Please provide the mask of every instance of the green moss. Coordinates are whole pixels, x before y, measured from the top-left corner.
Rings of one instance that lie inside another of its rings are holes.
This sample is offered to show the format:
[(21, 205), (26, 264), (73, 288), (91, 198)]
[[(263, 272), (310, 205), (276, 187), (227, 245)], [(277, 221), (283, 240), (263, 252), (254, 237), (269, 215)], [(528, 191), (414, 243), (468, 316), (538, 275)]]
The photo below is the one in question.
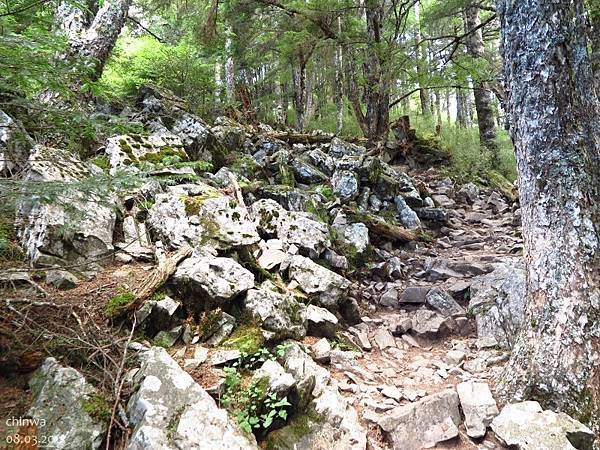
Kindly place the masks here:
[(267, 437), (265, 441), (265, 450), (294, 450), (300, 443), (304, 441), (306, 437), (312, 433), (315, 428), (319, 429), (321, 427), (322, 419), (317, 412), (312, 409), (308, 409), (307, 411), (292, 418), (286, 426), (280, 429), (272, 431)]
[(305, 207), (306, 211), (312, 214), (320, 221), (326, 224), (329, 222), (329, 217), (327, 209), (312, 199), (306, 202)]
[(210, 338), (215, 332), (219, 330), (223, 316), (223, 312), (219, 309), (205, 312), (200, 319), (197, 326), (197, 330), (198, 334), (202, 340)]
[(157, 152), (150, 152), (143, 155), (138, 160), (152, 163), (157, 164), (162, 162), (165, 158), (170, 157), (177, 157), (183, 160), (187, 159), (187, 155), (182, 148), (175, 148), (168, 146), (164, 146)]
[(259, 171), (260, 171), (260, 167), (255, 160), (251, 156), (243, 154), (239, 154), (231, 164), (229, 167), (234, 173), (240, 174), (248, 178), (254, 178)]
[(340, 350), (357, 352), (362, 353), (361, 349), (355, 345), (355, 344), (342, 334), (339, 332), (337, 332), (335, 337), (334, 346), (340, 349)]
[(111, 414), (111, 409), (109, 404), (107, 400), (103, 397), (98, 394), (94, 394), (82, 400), (83, 409), (84, 409), (88, 415), (95, 419), (106, 423), (110, 420)]
[(248, 354), (253, 354), (259, 351), (264, 346), (265, 340), (261, 330), (254, 322), (250, 321), (237, 327), (232, 334), (222, 345), (227, 348), (237, 349)]
[(317, 186), (315, 190), (318, 193), (328, 200), (332, 200), (334, 197), (333, 191), (331, 187), (329, 186), (324, 185), (320, 186)]
[(91, 163), (95, 165), (101, 169), (105, 172), (107, 172), (110, 168), (110, 163), (109, 158), (105, 155), (99, 155), (97, 156), (91, 160)]
[(124, 307), (128, 305), (135, 300), (135, 294), (131, 292), (126, 292), (124, 293), (118, 294), (112, 297), (109, 301), (105, 307), (105, 314), (109, 317), (113, 317)]
[(183, 201), (185, 206), (185, 211), (188, 216), (197, 215), (205, 201), (211, 198), (217, 198), (220, 194), (216, 191), (209, 191), (201, 195), (195, 196), (189, 196), (183, 197)]

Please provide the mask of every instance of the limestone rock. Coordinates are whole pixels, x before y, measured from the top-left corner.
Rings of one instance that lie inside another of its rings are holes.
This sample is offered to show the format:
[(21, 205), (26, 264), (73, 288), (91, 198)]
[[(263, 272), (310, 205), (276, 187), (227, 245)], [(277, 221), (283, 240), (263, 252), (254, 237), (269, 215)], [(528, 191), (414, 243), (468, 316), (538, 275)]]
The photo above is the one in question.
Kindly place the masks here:
[(302, 183), (309, 184), (318, 184), (327, 181), (328, 177), (323, 173), (319, 169), (308, 162), (301, 158), (294, 158), (291, 163), (291, 167), (293, 171), (296, 180)]
[(45, 421), (45, 425), (39, 425), (37, 431), (39, 437), (43, 436), (48, 444), (48, 448), (67, 450), (96, 449), (100, 447), (106, 431), (107, 424), (94, 417), (94, 413), (103, 408), (109, 408), (108, 404), (85, 379), (79, 372), (72, 368), (62, 366), (53, 358), (47, 358), (42, 365), (34, 374), (29, 383), (32, 390), (33, 400), (27, 415), (38, 421)]
[(426, 295), (426, 303), (432, 308), (437, 311), (445, 317), (457, 317), (466, 315), (466, 311), (446, 292), (438, 287), (433, 287)]
[(135, 164), (142, 162), (154, 163), (159, 162), (165, 157), (170, 156), (178, 156), (182, 159), (187, 159), (187, 155), (183, 147), (183, 143), (179, 137), (163, 133), (156, 133), (148, 136), (144, 136), (136, 134), (115, 136), (108, 139), (106, 146), (105, 151), (109, 158), (110, 166), (110, 174), (114, 175), (118, 168), (129, 167)]
[(48, 270), (46, 273), (45, 283), (51, 285), (57, 289), (66, 290), (71, 289), (77, 286), (78, 282), (79, 282), (76, 276), (71, 273), (67, 271), (61, 270)]
[(458, 426), (461, 422), (458, 396), (454, 390), (448, 390), (424, 398), (417, 402), (395, 408), (380, 419), (379, 424), (383, 431), (385, 437), (394, 450), (420, 450), (424, 448), (432, 448), (438, 443), (454, 438), (459, 434)]
[[(66, 193), (62, 203), (43, 204), (31, 199), (23, 199), (17, 206), (18, 211), (16, 225), (19, 239), (28, 257), (35, 265), (52, 265), (67, 262), (80, 262), (105, 256), (113, 250), (112, 240), (116, 217), (114, 199), (110, 198), (99, 199), (79, 192)], [(49, 148), (38, 145), (34, 148), (25, 168), (24, 181), (33, 182), (63, 182), (69, 184), (91, 176), (95, 173), (95, 169), (85, 164), (76, 157), (65, 150)]]
[(400, 196), (396, 196), (394, 199), (394, 202), (398, 211), (399, 218), (403, 226), (409, 229), (416, 229), (421, 227), (421, 223), (417, 214), (409, 207), (404, 198)]
[(204, 256), (192, 256), (183, 261), (177, 269), (172, 278), (172, 282), (176, 289), (183, 293), (192, 302), (196, 302), (201, 309), (207, 309), (206, 306), (214, 305), (218, 306), (253, 287), (254, 283), (254, 275), (231, 258)]
[(479, 438), (484, 436), (486, 432), (486, 428), (499, 413), (496, 403), (492, 396), (489, 386), (485, 383), (479, 383), (471, 381), (466, 381), (457, 385), (457, 391), (465, 418), (465, 425), (468, 435), (473, 438)]
[(341, 201), (346, 202), (352, 200), (358, 195), (359, 183), (357, 176), (354, 172), (347, 170), (336, 170), (331, 180), (332, 188), (335, 195), (339, 197)]
[(486, 275), (480, 276), (472, 280), (469, 310), (475, 313), (478, 337), (494, 337), (501, 346), (510, 347), (514, 344), (524, 318), (525, 310), (525, 271), (521, 262), (508, 262), (499, 264), (494, 271)]
[(264, 282), (260, 289), (252, 289), (248, 292), (244, 303), (244, 307), (251, 315), (262, 329), (267, 339), (280, 340), (290, 338), (300, 340), (306, 335), (307, 322), (306, 313), (306, 307), (302, 304), (298, 303), (292, 295), (278, 293), (273, 285), (269, 282)]
[(314, 262), (311, 259), (298, 255), (291, 258), (289, 269), (290, 278), (298, 283), (300, 289), (306, 293), (315, 297), (320, 305), (330, 310), (337, 310), (340, 305), (344, 303), (345, 297), (350, 286), (350, 282), (345, 278), (330, 270)]
[(294, 245), (312, 252), (316, 256), (320, 255), (324, 249), (330, 246), (329, 235), (329, 231), (326, 225), (311, 218), (306, 213), (294, 212), (288, 211), (273, 200), (262, 199), (254, 203), (251, 207), (251, 214), (256, 224), (261, 232), (268, 235), (274, 235), (284, 243), (284, 252), (290, 245)]
[(29, 139), (12, 118), (0, 109), (0, 174), (5, 176), (15, 172), (27, 161), (30, 147)]
[(308, 305), (306, 310), (307, 322), (307, 334), (312, 336), (323, 337), (334, 339), (338, 328), (339, 322), (336, 316), (324, 308), (319, 307), (315, 305)]
[(134, 428), (127, 449), (136, 450), (195, 448), (208, 448), (216, 450), (258, 450), (257, 445), (253, 436), (240, 430), (234, 420), (230, 419), (226, 411), (218, 408), (211, 396), (202, 388), (161, 348), (154, 347), (141, 355), (142, 364), (134, 379), (136, 390), (128, 402), (127, 411), (131, 423)]
[(254, 381), (267, 380), (267, 392), (275, 394), (280, 398), (286, 396), (290, 390), (294, 387), (296, 383), (292, 375), (286, 372), (284, 368), (277, 362), (272, 360), (268, 360), (263, 363), (261, 367), (254, 372), (252, 379)]
[(314, 360), (320, 363), (325, 363), (325, 364), (329, 362), (331, 357), (331, 346), (327, 338), (322, 338), (311, 346), (311, 350)]
[(592, 450), (595, 437), (594, 434), (589, 428), (565, 414), (542, 409), (538, 402), (532, 401), (506, 405), (498, 416), (492, 421), (491, 428), (499, 439), (507, 445), (518, 450)]
[(413, 318), (413, 322), (412, 331), (419, 337), (428, 339), (432, 339), (449, 335), (452, 330), (451, 324), (449, 320), (432, 311), (424, 310), (417, 310)]
[(421, 304), (425, 303), (427, 294), (432, 287), (427, 286), (423, 287), (417, 286), (413, 286), (405, 289), (400, 296), (399, 300), (401, 304), (402, 303)]

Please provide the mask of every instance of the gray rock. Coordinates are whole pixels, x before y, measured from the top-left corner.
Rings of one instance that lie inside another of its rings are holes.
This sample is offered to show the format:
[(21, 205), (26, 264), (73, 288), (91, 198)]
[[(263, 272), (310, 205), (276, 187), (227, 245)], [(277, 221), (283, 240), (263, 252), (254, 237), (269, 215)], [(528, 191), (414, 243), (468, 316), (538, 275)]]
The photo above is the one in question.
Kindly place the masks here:
[(374, 334), (373, 339), (380, 350), (384, 350), (389, 347), (396, 347), (395, 341), (393, 336), (387, 329), (383, 328), (378, 328)]
[(434, 286), (426, 295), (426, 303), (432, 308), (437, 311), (445, 317), (453, 317), (464, 316), (466, 312), (449, 294), (442, 289)]
[(471, 183), (467, 183), (460, 188), (456, 193), (456, 198), (459, 202), (464, 204), (473, 205), (478, 198), (480, 190), (475, 184)]
[(210, 138), (210, 130), (207, 124), (198, 117), (188, 113), (184, 113), (174, 122), (172, 129), (173, 134), (180, 138), (188, 155), (193, 160), (199, 160), (212, 161), (212, 156), (207, 149)]
[(251, 214), (258, 228), (263, 234), (270, 235), (276, 235), (278, 239), (282, 241), (284, 251), (292, 245), (311, 251), (316, 256), (320, 255), (324, 249), (330, 247), (329, 234), (329, 230), (325, 224), (312, 219), (305, 213), (287, 211), (273, 200), (262, 199), (254, 203), (251, 207)]
[(304, 160), (300, 158), (294, 158), (291, 163), (292, 170), (297, 181), (307, 184), (317, 184), (322, 183), (328, 180), (328, 177), (316, 167)]
[(426, 301), (426, 297), (431, 287), (427, 286), (422, 287), (420, 286), (413, 286), (405, 289), (401, 294), (399, 299), (400, 303), (419, 304), (424, 304)]
[(143, 303), (139, 310), (135, 312), (137, 324), (143, 326), (148, 336), (153, 336), (160, 331), (172, 328), (182, 318), (179, 314), (181, 311), (181, 304), (168, 296), (164, 296), (166, 297), (159, 301), (149, 300)]
[(329, 363), (331, 356), (331, 346), (327, 338), (322, 338), (311, 346), (311, 350), (314, 360), (320, 363), (325, 363), (325, 364)]
[(319, 149), (313, 149), (307, 153), (308, 158), (310, 159), (311, 163), (317, 167), (325, 174), (329, 176), (333, 174), (335, 167), (335, 159), (325, 153)]
[(33, 400), (27, 415), (38, 421), (37, 434), (47, 439), (45, 448), (61, 449), (65, 450), (96, 449), (100, 447), (108, 425), (94, 417), (93, 411), (99, 408), (109, 408), (110, 406), (92, 386), (86, 382), (84, 377), (73, 368), (61, 366), (54, 358), (47, 358), (42, 365), (34, 374), (29, 383), (32, 390)]
[(145, 260), (150, 260), (154, 257), (154, 252), (144, 223), (137, 222), (133, 216), (126, 216), (123, 221), (123, 242), (116, 244), (123, 252), (135, 258)]
[(487, 428), (495, 417), (500, 413), (487, 383), (478, 383), (471, 381), (459, 383), (456, 388), (465, 418), (465, 425), (468, 435), (473, 438), (479, 438), (484, 436)]
[(383, 294), (380, 298), (379, 304), (382, 306), (387, 307), (397, 308), (399, 305), (398, 296), (398, 292), (396, 288), (392, 287), (383, 293)]
[(345, 278), (303, 256), (297, 255), (291, 258), (289, 269), (289, 274), (290, 278), (298, 283), (298, 286), (301, 290), (317, 299), (319, 305), (330, 310), (337, 310), (346, 299), (347, 292), (350, 286), (350, 282)]
[(209, 363), (213, 366), (220, 366), (228, 364), (233, 362), (239, 359), (241, 355), (240, 350), (233, 349), (231, 350), (218, 350), (211, 354), (209, 358)]
[(443, 223), (447, 222), (449, 217), (448, 212), (446, 209), (434, 207), (425, 207), (423, 208), (416, 208), (415, 211), (420, 219), (425, 221)]
[(272, 360), (268, 360), (263, 363), (261, 367), (254, 372), (252, 379), (255, 383), (261, 380), (267, 380), (267, 393), (277, 394), (278, 398), (282, 398), (287, 395), (290, 390), (295, 386), (296, 382), (293, 376), (287, 372), (285, 370), (278, 362)]
[(161, 348), (154, 347), (141, 355), (142, 364), (134, 379), (137, 388), (127, 404), (127, 411), (130, 422), (134, 428), (127, 449), (132, 450), (178, 449), (185, 448), (224, 450), (258, 450), (254, 437), (240, 430), (234, 420), (230, 419), (226, 411), (218, 408), (212, 397), (201, 387)]
[(419, 450), (433, 447), (438, 443), (446, 441), (459, 435), (458, 426), (461, 422), (458, 396), (454, 390), (448, 390), (424, 398), (417, 402), (395, 408), (380, 419), (379, 424), (383, 431), (385, 437), (394, 450)]
[(417, 214), (409, 207), (404, 198), (400, 196), (396, 196), (394, 199), (394, 202), (398, 211), (399, 218), (403, 226), (409, 229), (416, 229), (421, 227), (421, 223)]
[(58, 289), (62, 290), (66, 290), (71, 289), (77, 286), (78, 280), (76, 276), (71, 273), (67, 271), (61, 270), (48, 270), (46, 273), (45, 283), (51, 285)]
[(183, 326), (178, 326), (168, 330), (159, 331), (155, 337), (154, 336), (154, 341), (156, 344), (166, 348), (172, 347), (177, 341), (183, 332)]
[(283, 365), (287, 372), (291, 373), (296, 381), (301, 404), (305, 405), (314, 413), (304, 419), (303, 433), (299, 436), (293, 432), (295, 427), (293, 423), (284, 428), (282, 432), (277, 437), (280, 443), (276, 448), (297, 449), (366, 450), (366, 431), (359, 422), (357, 412), (338, 391), (337, 383), (327, 370), (317, 364), (296, 342), (287, 341), (288, 348), (283, 359)]
[(363, 147), (345, 142), (340, 139), (336, 137), (332, 139), (331, 144), (329, 151), (330, 156), (336, 159), (340, 159), (345, 156), (360, 156), (366, 154), (366, 149)]
[(233, 331), (236, 325), (236, 319), (232, 316), (218, 309), (208, 313), (208, 320), (212, 322), (201, 337), (199, 338), (208, 344), (215, 346), (219, 345), (229, 337)]
[(306, 309), (305, 305), (301, 304), (290, 294), (282, 294), (277, 292), (275, 286), (268, 282), (262, 284), (260, 289), (252, 289), (248, 292), (244, 303), (244, 307), (263, 330), (264, 337), (270, 340), (282, 340), (289, 338), (300, 340), (306, 335), (307, 322)]
[(253, 287), (254, 283), (254, 275), (234, 260), (229, 258), (205, 256), (192, 256), (181, 263), (172, 278), (173, 286), (185, 295), (191, 303), (199, 304), (201, 310), (205, 310), (207, 306), (218, 306)]
[(449, 335), (452, 330), (451, 321), (432, 311), (424, 310), (419, 310), (415, 312), (413, 319), (413, 332), (419, 337), (427, 339), (433, 339)]
[(595, 435), (589, 428), (565, 414), (542, 409), (538, 402), (527, 401), (519, 403), (506, 405), (498, 416), (492, 422), (491, 427), (497, 438), (506, 445), (517, 450), (592, 450), (594, 443)]
[(27, 161), (31, 145), (28, 137), (12, 118), (0, 109), (0, 175), (7, 176), (19, 170)]
[[(53, 265), (68, 262), (78, 263), (107, 256), (113, 249), (112, 241), (116, 216), (114, 199), (110, 197), (101, 199), (78, 192), (65, 195), (61, 203), (43, 204), (32, 198), (23, 198), (17, 205), (17, 219), (15, 225), (20, 242), (31, 262), (40, 265)], [(36, 145), (24, 169), (23, 182), (63, 182), (68, 184), (91, 176), (99, 169), (85, 164), (75, 156), (65, 150), (44, 147)]]
[(492, 273), (474, 278), (470, 289), (471, 295), (468, 310), (475, 315), (477, 327), (477, 334), (481, 337), (492, 337), (502, 346), (511, 348), (514, 344), (524, 319), (525, 309), (525, 271), (521, 262), (508, 262), (499, 264)]
[(351, 334), (355, 337), (358, 345), (361, 349), (367, 351), (371, 351), (372, 347), (371, 342), (366, 331), (360, 330), (352, 326), (349, 330)]
[(347, 170), (336, 170), (331, 180), (332, 189), (335, 195), (340, 198), (340, 201), (347, 202), (357, 197), (359, 190), (359, 184), (357, 176), (354, 172)]
[(306, 309), (307, 325), (307, 334), (311, 336), (324, 337), (334, 339), (339, 325), (339, 322), (336, 316), (324, 308), (309, 304)]

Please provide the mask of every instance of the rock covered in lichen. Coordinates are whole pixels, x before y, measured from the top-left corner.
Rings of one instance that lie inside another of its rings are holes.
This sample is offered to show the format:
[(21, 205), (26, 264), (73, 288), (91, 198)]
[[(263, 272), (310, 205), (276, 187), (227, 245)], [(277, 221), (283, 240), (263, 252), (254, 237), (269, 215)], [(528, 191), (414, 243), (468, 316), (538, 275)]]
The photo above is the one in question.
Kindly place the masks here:
[(83, 375), (73, 368), (61, 366), (54, 358), (47, 358), (42, 365), (34, 374), (29, 383), (32, 390), (33, 400), (27, 415), (37, 421), (38, 442), (49, 448), (65, 450), (96, 449), (101, 446), (107, 426), (107, 422), (110, 417), (110, 407), (108, 403), (91, 385), (87, 383)]

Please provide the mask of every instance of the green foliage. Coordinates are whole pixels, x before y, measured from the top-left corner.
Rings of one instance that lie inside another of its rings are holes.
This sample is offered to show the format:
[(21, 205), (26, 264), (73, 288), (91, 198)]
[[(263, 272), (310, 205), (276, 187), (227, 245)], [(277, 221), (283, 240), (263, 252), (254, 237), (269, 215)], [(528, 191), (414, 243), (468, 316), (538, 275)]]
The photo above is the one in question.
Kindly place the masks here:
[(131, 292), (125, 292), (116, 295), (111, 298), (105, 307), (105, 313), (107, 317), (111, 318), (115, 316), (125, 307), (135, 300), (135, 294)]
[(224, 369), (226, 375), (225, 380), (225, 390), (221, 400), (222, 405), (232, 412), (241, 428), (249, 433), (261, 429), (268, 430), (276, 419), (287, 420), (288, 414), (287, 408), (291, 406), (286, 397), (279, 398), (275, 393), (267, 393), (268, 379), (255, 380), (244, 387), (244, 379), (235, 367), (228, 367)]
[(84, 410), (93, 418), (100, 421), (106, 423), (110, 420), (111, 414), (111, 410), (110, 406), (108, 402), (105, 398), (98, 394), (92, 394), (92, 395), (82, 400), (82, 405)]
[(110, 162), (108, 156), (104, 155), (99, 155), (97, 156), (91, 160), (92, 163), (101, 169), (105, 172), (107, 172), (110, 168)]

